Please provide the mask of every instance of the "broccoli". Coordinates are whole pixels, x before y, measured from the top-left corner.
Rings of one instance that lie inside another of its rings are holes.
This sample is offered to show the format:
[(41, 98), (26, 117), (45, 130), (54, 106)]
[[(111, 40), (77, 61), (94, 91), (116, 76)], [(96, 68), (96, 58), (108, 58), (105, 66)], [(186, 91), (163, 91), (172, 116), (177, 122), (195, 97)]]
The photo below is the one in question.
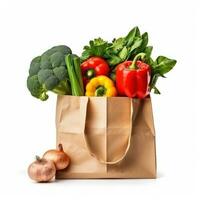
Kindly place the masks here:
[(51, 91), (60, 95), (71, 94), (71, 90), (69, 84), (69, 79), (67, 70), (65, 62), (65, 56), (72, 53), (70, 48), (64, 45), (59, 45), (61, 46), (56, 46), (50, 49), (45, 52), (40, 56), (34, 58), (31, 62), (29, 70), (29, 75), (27, 79), (27, 87), (33, 96), (43, 101), (48, 99), (47, 91)]

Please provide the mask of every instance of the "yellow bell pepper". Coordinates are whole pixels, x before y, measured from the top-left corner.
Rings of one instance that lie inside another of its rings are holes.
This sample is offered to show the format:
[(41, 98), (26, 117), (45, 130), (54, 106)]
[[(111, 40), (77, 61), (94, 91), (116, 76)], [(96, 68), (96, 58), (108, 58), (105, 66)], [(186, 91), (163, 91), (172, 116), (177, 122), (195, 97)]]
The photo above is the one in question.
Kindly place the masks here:
[(92, 78), (86, 86), (86, 96), (105, 96), (110, 97), (117, 96), (117, 91), (114, 85), (114, 83), (111, 79), (106, 76), (100, 75), (102, 76), (99, 76)]

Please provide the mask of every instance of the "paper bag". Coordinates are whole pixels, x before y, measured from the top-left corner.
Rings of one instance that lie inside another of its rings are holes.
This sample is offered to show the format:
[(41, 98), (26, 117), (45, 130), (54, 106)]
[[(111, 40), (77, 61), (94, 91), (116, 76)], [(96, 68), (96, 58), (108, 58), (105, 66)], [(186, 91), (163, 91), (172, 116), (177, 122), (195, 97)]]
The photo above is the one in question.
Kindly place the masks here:
[(71, 164), (66, 170), (57, 171), (56, 178), (139, 178), (156, 178), (156, 163), (155, 140), (155, 134), (151, 102), (150, 98), (142, 99), (144, 100), (132, 99), (125, 97), (92, 97), (58, 96), (57, 102), (56, 115), (57, 144), (62, 143), (64, 150), (71, 158)]

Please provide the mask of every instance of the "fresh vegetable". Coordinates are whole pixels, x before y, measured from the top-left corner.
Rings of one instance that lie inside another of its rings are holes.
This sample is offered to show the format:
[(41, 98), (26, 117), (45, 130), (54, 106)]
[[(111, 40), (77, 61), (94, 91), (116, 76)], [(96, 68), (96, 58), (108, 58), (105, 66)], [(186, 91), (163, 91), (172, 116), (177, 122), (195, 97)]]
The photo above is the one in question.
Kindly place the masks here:
[(86, 86), (86, 96), (105, 96), (110, 97), (117, 96), (117, 91), (114, 85), (114, 82), (106, 76), (100, 75), (102, 76), (99, 76), (92, 78)]
[(31, 179), (36, 181), (39, 182), (47, 182), (51, 180), (55, 175), (56, 171), (56, 168), (53, 162), (54, 161), (47, 160), (42, 158), (42, 159), (38, 156), (36, 156), (36, 161), (35, 161), (29, 165), (28, 170), (28, 174)]
[(165, 78), (165, 74), (169, 72), (175, 66), (177, 61), (173, 59), (170, 59), (166, 57), (162, 56), (158, 56), (156, 60), (154, 61), (152, 60), (148, 62), (151, 64), (151, 73), (150, 90), (152, 90), (153, 89), (155, 94), (160, 94), (160, 92), (156, 86), (157, 81), (159, 77), (161, 77)]
[(118, 92), (121, 96), (125, 95), (132, 98), (136, 97), (139, 98), (144, 98), (149, 94), (150, 90), (149, 91), (150, 75), (150, 66), (147, 64), (137, 59), (144, 59), (145, 55), (144, 53), (139, 53), (134, 59), (133, 61), (126, 61), (118, 65), (116, 71), (116, 83)]
[[(147, 32), (141, 33), (138, 27), (134, 27), (127, 35), (112, 40), (112, 42), (107, 42), (101, 38), (97, 38), (89, 42), (89, 45), (84, 46), (81, 58), (73, 54), (70, 48), (64, 45), (57, 46), (50, 49), (32, 60), (29, 71), (29, 75), (27, 79), (27, 86), (32, 95), (33, 96), (44, 101), (48, 98), (47, 92), (50, 91), (60, 95), (66, 95), (83, 96), (85, 91), (85, 87), (91, 78), (102, 75), (107, 76), (116, 82), (116, 72), (119, 64), (121, 64), (120, 69), (131, 67), (129, 65), (133, 66), (140, 69), (134, 70), (120, 70), (125, 72), (130, 71), (127, 76), (123, 75), (126, 79), (127, 84), (136, 83), (135, 78), (136, 76), (129, 75), (137, 72), (137, 76), (145, 64), (149, 66), (151, 73), (150, 79), (142, 84), (142, 88), (143, 92), (138, 91), (136, 97), (142, 98), (144, 96), (148, 95), (151, 90), (154, 90), (154, 93), (160, 94), (160, 92), (156, 85), (159, 77), (165, 78), (165, 74), (169, 72), (176, 65), (176, 60), (168, 58), (164, 56), (158, 56), (156, 60), (151, 57), (153, 47), (148, 45), (149, 38)], [(135, 96), (135, 92), (134, 87), (139, 89), (140, 86), (133, 85), (131, 90), (125, 93), (125, 89), (121, 89), (124, 84), (124, 79), (122, 82), (122, 78), (118, 78), (117, 85), (120, 95), (127, 95), (133, 97)], [(140, 61), (136, 61), (135, 65), (132, 65), (132, 61), (140, 53), (145, 54), (145, 58)], [(145, 86), (148, 82), (148, 92), (145, 93)]]
[(92, 78), (96, 76), (103, 75), (107, 76), (109, 72), (110, 69), (108, 64), (107, 63), (103, 58), (95, 56), (88, 59), (81, 64), (81, 68), (82, 72), (84, 85), (86, 85), (89, 81)]
[(84, 46), (84, 51), (82, 52), (81, 61), (84, 61), (93, 56), (103, 57), (101, 58), (103, 58), (107, 47), (111, 45), (106, 41), (105, 41), (101, 38), (97, 38), (93, 40), (92, 40), (89, 42), (89, 46)]
[(71, 90), (69, 84), (69, 80), (65, 62), (65, 56), (71, 53), (71, 49), (69, 47), (62, 45), (58, 46), (56, 46), (48, 50), (41, 55), (33, 59), (30, 65), (29, 71), (29, 75), (27, 81), (27, 86), (32, 95), (33, 96), (43, 101), (48, 99), (47, 91), (51, 91), (60, 95), (71, 94)]
[(115, 75), (117, 65), (126, 61), (133, 60), (136, 55), (140, 53), (145, 53), (146, 55), (144, 62), (150, 66), (151, 70), (150, 91), (153, 89), (155, 94), (160, 94), (160, 92), (156, 86), (157, 81), (159, 77), (165, 77), (164, 75), (170, 71), (176, 64), (176, 60), (170, 59), (164, 56), (160, 56), (154, 61), (151, 55), (153, 48), (152, 46), (148, 46), (148, 40), (149, 40), (147, 32), (141, 34), (138, 27), (134, 27), (125, 37), (120, 37), (114, 40), (110, 43), (100, 38), (95, 39), (90, 41), (88, 45), (84, 47), (81, 58), (82, 62), (86, 60), (91, 57), (96, 56), (102, 57), (108, 63), (112, 70), (110, 73), (110, 77), (115, 81)]
[(68, 54), (65, 58), (66, 65), (67, 67), (69, 77), (71, 85), (72, 95), (77, 96), (83, 96), (84, 94), (84, 90), (82, 76), (80, 66), (80, 58), (76, 55), (72, 54)]
[(148, 35), (146, 32), (141, 35), (138, 27), (134, 27), (125, 37), (120, 37), (116, 39), (113, 40), (111, 44), (101, 38), (94, 39), (89, 42), (89, 46), (85, 46), (82, 55), (81, 59), (84, 61), (85, 60), (92, 56), (99, 56), (105, 58), (109, 64), (109, 65), (113, 67), (122, 62), (141, 52), (143, 52), (147, 45), (148, 41)]
[(69, 166), (70, 160), (69, 156), (64, 152), (62, 144), (60, 144), (59, 143), (58, 148), (57, 150), (52, 149), (54, 150), (48, 150), (48, 151), (44, 153), (43, 158), (44, 159), (48, 160), (53, 161), (56, 167), (56, 170), (61, 170), (67, 168)]

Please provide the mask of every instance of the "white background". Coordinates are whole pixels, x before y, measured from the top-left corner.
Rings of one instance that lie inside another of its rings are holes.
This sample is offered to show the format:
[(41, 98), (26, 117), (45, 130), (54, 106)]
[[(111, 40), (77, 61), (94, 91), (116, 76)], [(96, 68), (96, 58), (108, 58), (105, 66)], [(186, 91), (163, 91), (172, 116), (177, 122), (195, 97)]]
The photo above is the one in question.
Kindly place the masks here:
[[(162, 1), (158, 0), (136, 1), (126, 0), (116, 1), (103, 0), (99, 1), (89, 0), (70, 0), (0, 0), (0, 81), (1, 85), (0, 116), (0, 195), (18, 195), (27, 199), (45, 196), (55, 199), (60, 196), (69, 199), (105, 199), (109, 198), (116, 199), (126, 198), (145, 199), (167, 199), (171, 197), (180, 197), (184, 199), (198, 199), (199, 195), (197, 189), (199, 184), (200, 152), (198, 148), (200, 141), (197, 132), (199, 105), (199, 87), (194, 79), (198, 77), (197, 61), (199, 60), (197, 40), (198, 40), (197, 14), (198, 8), (197, 2), (191, 0), (187, 1), (170, 0)], [(28, 164), (33, 160), (35, 154), (41, 155), (47, 149), (55, 147), (55, 127), (54, 123), (56, 96), (51, 94), (47, 102), (42, 102), (32, 97), (26, 88), (26, 81), (30, 60), (54, 45), (63, 44), (69, 45), (75, 53), (80, 54), (83, 46), (91, 39), (100, 36), (108, 40), (114, 37), (123, 36), (135, 25), (139, 26), (142, 32), (147, 31), (150, 36), (150, 42), (154, 47), (153, 56), (164, 55), (178, 60), (177, 64), (173, 71), (168, 74), (166, 79), (159, 80), (159, 89), (163, 92), (161, 96), (152, 95), (155, 122), (157, 137), (158, 178), (154, 180), (66, 180), (45, 184), (36, 184), (29, 179), (26, 172)]]

